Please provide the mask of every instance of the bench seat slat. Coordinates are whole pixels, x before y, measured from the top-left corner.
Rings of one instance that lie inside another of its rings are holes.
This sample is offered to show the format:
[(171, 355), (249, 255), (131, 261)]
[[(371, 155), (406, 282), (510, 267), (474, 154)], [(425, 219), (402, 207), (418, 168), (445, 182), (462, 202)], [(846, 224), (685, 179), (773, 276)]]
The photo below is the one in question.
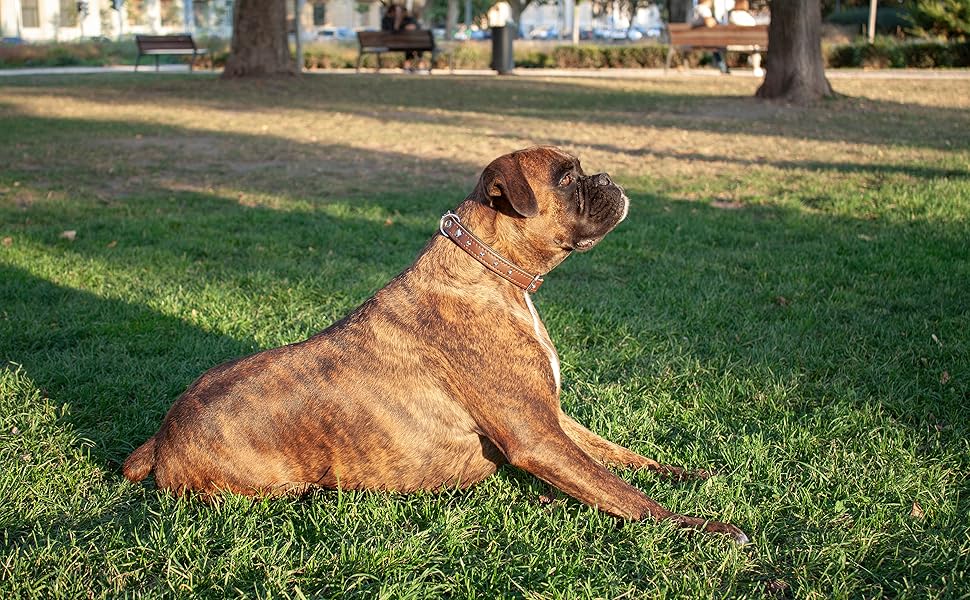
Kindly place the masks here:
[(203, 49), (194, 50), (190, 48), (186, 49), (177, 48), (175, 49), (152, 49), (144, 50), (141, 54), (148, 55), (162, 54), (167, 55), (177, 55), (205, 54), (207, 50)]

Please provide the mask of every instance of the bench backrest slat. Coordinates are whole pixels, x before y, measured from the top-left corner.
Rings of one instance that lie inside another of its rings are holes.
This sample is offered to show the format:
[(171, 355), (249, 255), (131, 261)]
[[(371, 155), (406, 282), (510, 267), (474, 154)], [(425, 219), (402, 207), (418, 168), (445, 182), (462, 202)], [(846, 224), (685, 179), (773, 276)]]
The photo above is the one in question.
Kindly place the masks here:
[(189, 49), (195, 50), (196, 46), (191, 35), (181, 35), (180, 34), (159, 36), (155, 35), (135, 35), (136, 42), (140, 51), (149, 50), (163, 50), (170, 49), (174, 50)]
[(720, 47), (734, 45), (758, 46), (764, 48), (768, 47), (768, 25), (747, 26), (731, 25), (720, 25), (713, 27), (693, 27), (689, 24), (679, 23), (673, 23), (668, 25), (671, 46)]
[(371, 31), (361, 31), (357, 33), (359, 42), (361, 47), (384, 47), (390, 50), (434, 50), (434, 41), (432, 32), (428, 30), (408, 30), (397, 32)]

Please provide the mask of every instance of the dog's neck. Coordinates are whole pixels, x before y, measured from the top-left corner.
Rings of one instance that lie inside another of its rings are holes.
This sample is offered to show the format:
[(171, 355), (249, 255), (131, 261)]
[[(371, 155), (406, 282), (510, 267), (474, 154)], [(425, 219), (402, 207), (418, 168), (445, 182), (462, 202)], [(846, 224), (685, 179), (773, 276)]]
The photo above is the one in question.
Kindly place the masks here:
[(472, 199), (468, 199), (455, 209), (464, 225), (498, 254), (521, 269), (532, 274), (546, 275), (562, 262), (571, 253), (562, 249), (549, 247), (548, 240), (537, 239), (533, 233), (529, 233), (526, 227), (509, 227), (507, 221), (503, 227), (499, 227), (500, 221), (520, 220), (501, 213), (494, 208)]
[(539, 273), (532, 274), (505, 258), (485, 242), (479, 238), (467, 227), (463, 223), (458, 215), (449, 211), (441, 217), (439, 224), (439, 230), (441, 234), (453, 242), (462, 250), (484, 267), (497, 275), (528, 293), (533, 293), (538, 290), (544, 280)]

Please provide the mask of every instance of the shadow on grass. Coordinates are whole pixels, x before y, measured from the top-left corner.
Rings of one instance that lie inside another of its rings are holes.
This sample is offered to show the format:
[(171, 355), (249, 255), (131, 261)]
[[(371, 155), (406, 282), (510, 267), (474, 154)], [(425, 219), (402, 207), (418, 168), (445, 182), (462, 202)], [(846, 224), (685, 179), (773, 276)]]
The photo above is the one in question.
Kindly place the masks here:
[[(970, 179), (970, 170), (955, 168), (939, 168), (922, 165), (900, 164), (886, 164), (870, 162), (862, 163), (816, 160), (783, 160), (763, 158), (753, 159), (745, 158), (727, 148), (720, 154), (713, 154), (694, 152), (670, 152), (647, 149), (632, 149), (610, 144), (583, 144), (596, 150), (618, 155), (624, 154), (639, 158), (662, 159), (667, 158), (688, 161), (715, 163), (725, 163), (741, 167), (772, 167), (785, 170), (820, 171), (830, 171), (842, 173), (864, 173), (886, 175), (904, 175), (924, 179), (948, 178), (963, 179)], [(564, 139), (545, 140), (553, 145), (572, 145), (572, 140)]]
[[(915, 429), (944, 424), (946, 435), (966, 436), (962, 413), (968, 389), (961, 364), (969, 351), (958, 327), (970, 316), (960, 282), (970, 279), (970, 261), (962, 225), (898, 225), (816, 216), (771, 207), (726, 211), (708, 205), (635, 197), (630, 218), (591, 254), (573, 257), (552, 274), (538, 301), (565, 363), (568, 380), (624, 383), (669, 377), (669, 371), (697, 361), (714, 377), (730, 371), (740, 378), (769, 381), (778, 377), (796, 382), (809, 411), (832, 400), (879, 404)], [(92, 281), (116, 278), (132, 294), (150, 303), (153, 294), (164, 298), (154, 307), (59, 286), (16, 267), (5, 266), (0, 285), (2, 360), (20, 363), (58, 403), (69, 402), (79, 433), (95, 441), (110, 461), (117, 461), (152, 432), (171, 403), (197, 375), (221, 361), (256, 350), (302, 339), (341, 317), (408, 265), (435, 229), (430, 213), (424, 225), (385, 225), (381, 218), (247, 207), (223, 199), (183, 193), (174, 195), (160, 212), (154, 202), (133, 202), (77, 212), (84, 235), (72, 243), (54, 239), (46, 222), (61, 218), (55, 205), (47, 215), (37, 210), (18, 239), (88, 274)], [(718, 416), (738, 432), (749, 431), (770, 415), (723, 408)], [(621, 351), (624, 338), (635, 340), (632, 353)], [(931, 336), (943, 337), (947, 346), (937, 347)], [(665, 440), (677, 445), (676, 427)], [(938, 383), (944, 370), (954, 381)]]
[(746, 92), (735, 94), (693, 94), (686, 82), (674, 79), (642, 83), (637, 90), (628, 85), (607, 87), (583, 80), (546, 80), (463, 76), (443, 78), (379, 77), (322, 74), (291, 80), (256, 82), (221, 81), (202, 77), (169, 76), (155, 79), (123, 75), (85, 80), (85, 86), (76, 85), (74, 79), (57, 77), (12, 79), (9, 87), (57, 94), (110, 105), (170, 100), (173, 107), (196, 106), (225, 111), (248, 110), (278, 111), (282, 97), (287, 109), (362, 115), (392, 122), (427, 121), (454, 126), (498, 124), (505, 116), (612, 125), (633, 124), (690, 131), (790, 137), (826, 141), (935, 148), (945, 150), (970, 149), (970, 142), (954, 132), (970, 129), (970, 114), (965, 110), (860, 98), (839, 98), (813, 108), (801, 109), (757, 101)]
[[(335, 199), (407, 196), (407, 202), (396, 203), (392, 210), (403, 212), (424, 211), (431, 204), (440, 212), (459, 203), (473, 186), (484, 165), (463, 161), (459, 158), (435, 159), (404, 152), (364, 149), (341, 143), (305, 143), (270, 134), (227, 133), (213, 130), (129, 121), (37, 117), (8, 107), (9, 114), (2, 121), (15, 138), (25, 140), (31, 148), (13, 144), (0, 148), (0, 160), (8, 158), (7, 173), (0, 173), (0, 183), (19, 178), (18, 186), (32, 181), (41, 197), (51, 191), (98, 198), (105, 205), (134, 196), (158, 202), (179, 193), (198, 192), (201, 197), (213, 194), (213, 186), (231, 187), (239, 192), (238, 205), (251, 203), (253, 194), (306, 203), (326, 203)], [(76, 142), (78, 136), (83, 137), (83, 151), (71, 153), (58, 152), (59, 144)], [(46, 152), (42, 169), (35, 160), (36, 151)], [(455, 188), (455, 181), (463, 179), (467, 182), (463, 189)], [(32, 193), (25, 184), (18, 194)], [(19, 204), (32, 204), (32, 197)]]
[[(573, 412), (582, 418), (598, 414), (600, 401), (583, 390), (586, 382), (647, 390), (647, 396), (670, 393), (687, 403), (702, 402), (726, 435), (763, 435), (784, 419), (827, 416), (836, 432), (847, 408), (886, 415), (921, 438), (938, 438), (952, 444), (970, 436), (964, 413), (970, 393), (970, 342), (962, 331), (970, 312), (962, 291), (970, 277), (970, 250), (964, 242), (969, 232), (965, 223), (896, 223), (836, 217), (774, 207), (750, 207), (734, 210), (657, 197), (635, 199), (628, 219), (590, 255), (573, 257), (549, 277), (538, 303), (565, 365), (564, 388)], [(692, 422), (666, 422), (659, 443), (673, 448), (690, 446), (706, 434)], [(649, 401), (635, 408), (649, 413), (654, 410)]]
[(206, 330), (138, 304), (103, 297), (49, 282), (16, 267), (0, 265), (0, 300), (4, 308), (0, 328), (0, 336), (4, 341), (0, 362), (20, 364), (54, 405), (69, 404), (69, 419), (80, 436), (96, 442), (96, 454), (110, 464), (119, 465), (129, 451), (154, 432), (171, 402), (201, 373), (218, 362), (256, 350), (255, 340), (233, 337)]

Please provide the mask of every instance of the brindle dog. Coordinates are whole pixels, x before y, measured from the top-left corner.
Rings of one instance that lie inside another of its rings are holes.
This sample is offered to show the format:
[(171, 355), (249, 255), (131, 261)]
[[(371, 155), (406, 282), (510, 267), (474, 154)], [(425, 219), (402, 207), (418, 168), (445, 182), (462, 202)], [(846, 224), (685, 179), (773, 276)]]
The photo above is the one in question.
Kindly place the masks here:
[(173, 405), (158, 431), (126, 460), (123, 470), (129, 481), (142, 481), (152, 470), (158, 487), (175, 492), (274, 494), (304, 491), (314, 486), (405, 491), (471, 486), (489, 476), (507, 462), (534, 475), (576, 499), (624, 519), (666, 519), (685, 527), (728, 534), (743, 544), (748, 538), (732, 525), (672, 513), (606, 469), (606, 465), (642, 468), (677, 477), (685, 475), (682, 469), (661, 464), (597, 436), (561, 411), (559, 358), (529, 296), (542, 280), (529, 274), (547, 273), (574, 251), (589, 250), (625, 218), (630, 201), (606, 174), (585, 175), (577, 159), (551, 147), (536, 147), (502, 156), (487, 166), (476, 187), (455, 212), (442, 218), (442, 235), (435, 235), (410, 267), (344, 319), (304, 341), (258, 353), (217, 366), (202, 375)]

